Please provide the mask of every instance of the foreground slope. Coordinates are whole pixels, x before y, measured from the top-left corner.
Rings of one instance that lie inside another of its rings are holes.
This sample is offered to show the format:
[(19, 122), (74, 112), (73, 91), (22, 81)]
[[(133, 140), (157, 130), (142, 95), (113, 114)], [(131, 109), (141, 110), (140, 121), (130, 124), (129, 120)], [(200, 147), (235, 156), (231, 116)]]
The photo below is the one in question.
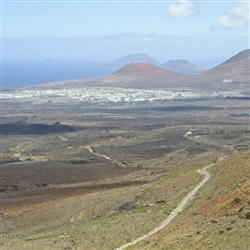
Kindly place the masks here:
[(160, 233), (152, 236), (145, 241), (131, 248), (132, 249), (214, 249), (249, 249), (250, 217), (250, 150), (246, 150), (232, 155), (215, 165), (211, 172), (212, 178), (198, 194), (195, 199), (184, 212), (177, 217), (168, 228), (163, 229)]
[[(69, 99), (56, 95), (48, 97), (40, 96), (21, 98), (16, 97), (3, 99), (2, 126), (4, 131), (9, 132), (2, 135), (1, 170), (4, 177), (1, 184), (1, 209), (0, 246), (4, 249), (98, 249), (109, 250), (123, 245), (155, 228), (203, 178), (196, 170), (238, 150), (249, 147), (249, 117), (247, 100), (230, 99), (165, 101), (153, 103), (125, 104), (84, 102), (80, 99)], [(185, 239), (192, 239), (184, 235), (208, 235), (206, 224), (216, 224), (205, 210), (201, 215), (201, 209), (214, 207), (214, 203), (208, 206), (217, 196), (208, 197), (218, 191), (218, 196), (227, 193), (227, 187), (245, 182), (243, 177), (248, 178), (249, 169), (244, 168), (244, 156), (235, 154), (234, 175), (228, 169), (230, 157), (221, 162), (209, 181), (197, 194), (199, 199), (192, 200), (190, 206), (196, 211), (190, 211), (187, 217), (180, 217), (180, 223), (187, 223), (185, 228), (180, 224), (174, 233)], [(240, 224), (231, 225), (232, 220), (226, 214), (215, 220), (230, 219), (228, 226), (222, 228), (224, 237), (229, 237), (227, 227), (239, 228)], [(189, 224), (203, 220), (205, 224), (199, 224), (194, 233), (186, 234), (186, 230), (190, 229)], [(42, 124), (48, 133), (42, 135), (40, 130), (35, 130), (33, 124)], [(68, 126), (76, 129), (55, 131), (50, 128)], [(248, 208), (244, 207), (240, 215), (245, 216)], [(234, 201), (240, 203), (246, 199), (240, 197)], [(179, 220), (179, 214), (176, 218), (176, 224)], [(239, 232), (240, 237), (244, 237), (243, 233)], [(98, 95), (96, 91), (93, 96)]]

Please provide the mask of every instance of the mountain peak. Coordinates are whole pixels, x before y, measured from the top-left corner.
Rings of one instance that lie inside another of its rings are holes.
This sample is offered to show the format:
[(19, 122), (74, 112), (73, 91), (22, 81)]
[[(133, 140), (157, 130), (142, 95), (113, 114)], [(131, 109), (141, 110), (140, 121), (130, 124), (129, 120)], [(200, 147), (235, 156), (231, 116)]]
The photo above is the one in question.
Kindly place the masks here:
[(245, 60), (249, 60), (250, 53), (250, 49), (245, 49), (247, 50), (244, 50), (240, 52), (234, 56), (224, 62), (223, 64), (234, 63), (241, 62), (239, 61)]
[(147, 75), (156, 74), (168, 71), (162, 68), (161, 68), (149, 63), (143, 63), (139, 62), (141, 63), (131, 63), (124, 66), (112, 74), (115, 75)]

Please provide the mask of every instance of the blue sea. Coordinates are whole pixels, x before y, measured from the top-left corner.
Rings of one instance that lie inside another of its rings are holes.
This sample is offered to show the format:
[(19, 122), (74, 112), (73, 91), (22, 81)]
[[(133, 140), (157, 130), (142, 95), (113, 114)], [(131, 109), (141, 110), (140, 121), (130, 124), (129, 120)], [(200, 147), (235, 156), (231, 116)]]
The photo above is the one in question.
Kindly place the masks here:
[(71, 80), (86, 78), (90, 78), (101, 77), (106, 76), (115, 72), (118, 68), (113, 66), (101, 65), (101, 63), (95, 62), (85, 62), (53, 61), (47, 60), (49, 61), (7, 61), (2, 63), (2, 87), (7, 87), (22, 86), (39, 84), (58, 81)]

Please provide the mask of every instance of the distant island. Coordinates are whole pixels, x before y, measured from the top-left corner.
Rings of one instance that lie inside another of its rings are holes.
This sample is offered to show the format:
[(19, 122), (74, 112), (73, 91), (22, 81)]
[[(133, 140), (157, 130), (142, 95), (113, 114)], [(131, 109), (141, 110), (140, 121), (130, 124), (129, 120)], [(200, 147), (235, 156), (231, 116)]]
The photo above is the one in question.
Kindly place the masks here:
[(202, 67), (202, 66), (195, 65), (188, 61), (183, 59), (180, 59), (176, 60), (171, 60), (161, 65), (165, 68), (169, 70), (184, 74), (197, 74), (202, 73), (210, 69), (211, 68), (206, 67)]
[(117, 66), (121, 67), (131, 63), (150, 63), (157, 66), (162, 66), (158, 62), (146, 54), (144, 53), (135, 53), (137, 54), (133, 54), (124, 56), (123, 57), (116, 60), (103, 63), (103, 65), (108, 65)]

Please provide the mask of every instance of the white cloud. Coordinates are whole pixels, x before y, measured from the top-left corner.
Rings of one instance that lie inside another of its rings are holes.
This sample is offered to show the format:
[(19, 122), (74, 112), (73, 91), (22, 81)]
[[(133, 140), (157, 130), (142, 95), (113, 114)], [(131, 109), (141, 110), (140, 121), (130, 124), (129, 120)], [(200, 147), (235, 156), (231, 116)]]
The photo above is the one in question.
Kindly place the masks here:
[(234, 18), (228, 15), (226, 16), (224, 16), (220, 18), (217, 22), (217, 27), (221, 28), (232, 29), (238, 29), (244, 27), (245, 23), (244, 19), (240, 18)]
[(169, 16), (175, 18), (183, 18), (192, 15), (195, 11), (195, 5), (189, 1), (187, 0), (179, 0), (178, 3), (174, 4), (170, 4), (168, 7), (167, 11)]
[(215, 28), (234, 29), (239, 29), (245, 27), (248, 22), (249, 16), (249, 4), (247, 3), (239, 3), (231, 8), (230, 10), (229, 8), (227, 15), (224, 16), (217, 20), (217, 22), (215, 26)]
[(235, 6), (228, 11), (230, 15), (245, 19), (249, 19), (249, 3), (243, 3), (239, 4)]

